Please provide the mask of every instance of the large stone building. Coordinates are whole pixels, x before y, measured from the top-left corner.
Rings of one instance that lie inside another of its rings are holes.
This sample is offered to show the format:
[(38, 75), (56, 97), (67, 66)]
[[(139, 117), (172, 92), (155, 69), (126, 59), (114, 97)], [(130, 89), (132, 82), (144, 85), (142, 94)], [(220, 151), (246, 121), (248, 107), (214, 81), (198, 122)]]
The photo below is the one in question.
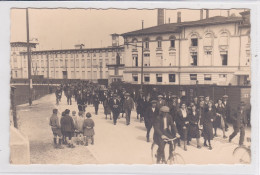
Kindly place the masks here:
[(177, 15), (177, 22), (165, 24), (159, 21), (165, 18), (158, 14), (158, 25), (153, 27), (143, 29), (122, 34), (125, 42), (125, 65), (123, 77), (124, 81), (132, 83), (141, 84), (142, 47), (141, 46), (143, 41), (143, 80), (144, 84), (166, 84), (179, 85), (202, 84), (233, 85), (250, 85), (250, 79), (250, 11), (243, 11), (240, 16), (231, 15), (226, 17), (222, 16), (209, 17), (209, 11), (206, 9), (206, 17), (203, 19), (203, 12), (201, 9), (201, 20), (186, 22), (181, 22), (181, 11)]
[[(118, 79), (115, 72), (113, 72), (113, 69), (110, 69), (110, 77), (109, 74), (109, 70), (107, 65), (113, 66), (118, 62), (123, 63), (124, 49), (123, 47), (115, 46), (99, 48), (84, 48), (83, 45), (75, 45), (75, 49), (57, 50), (44, 50), (36, 51), (32, 49), (31, 54), (31, 76), (42, 76), (43, 78), (58, 79), (74, 79), (91, 80), (96, 81), (99, 79), (109, 79), (110, 82), (114, 81), (114, 78)], [(11, 62), (12, 78), (28, 78), (28, 61), (26, 48), (28, 43), (17, 42), (15, 43), (11, 43)], [(34, 49), (36, 46), (34, 43)], [(117, 58), (120, 61), (116, 61)]]

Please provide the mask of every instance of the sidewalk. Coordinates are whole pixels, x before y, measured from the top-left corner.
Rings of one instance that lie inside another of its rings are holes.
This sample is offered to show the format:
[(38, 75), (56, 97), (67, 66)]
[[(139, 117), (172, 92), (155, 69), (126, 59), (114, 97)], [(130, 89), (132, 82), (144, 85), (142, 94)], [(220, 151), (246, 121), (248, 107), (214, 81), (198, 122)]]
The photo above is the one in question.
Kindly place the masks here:
[[(22, 124), (25, 131), (27, 131), (30, 141), (32, 151), (31, 156), (34, 163), (59, 163), (86, 164), (90, 163), (109, 164), (152, 164), (151, 153), (151, 146), (152, 142), (146, 143), (146, 130), (144, 124), (139, 122), (136, 118), (136, 112), (132, 111), (131, 123), (128, 127), (124, 118), (119, 118), (117, 125), (113, 125), (112, 120), (108, 119), (106, 121), (102, 103), (99, 107), (99, 115), (94, 115), (94, 107), (91, 105), (86, 108), (86, 111), (92, 113), (92, 118), (95, 122), (95, 144), (87, 147), (83, 146), (78, 146), (74, 149), (55, 150), (52, 146), (52, 135), (50, 127), (48, 125), (48, 121), (55, 103), (55, 96), (54, 94), (48, 95), (39, 100), (38, 104), (27, 111), (30, 115), (25, 116), (26, 111), (24, 111)], [(188, 164), (230, 164), (234, 163), (232, 155), (233, 150), (238, 144), (239, 136), (236, 136), (232, 142), (233, 143), (228, 143), (228, 139), (224, 139), (221, 137), (214, 138), (212, 142), (213, 150), (208, 150), (205, 146), (198, 150), (196, 147), (196, 140), (193, 139), (190, 146), (188, 146), (188, 151), (184, 151), (182, 147), (177, 147), (176, 152), (180, 153)], [(66, 109), (74, 110), (78, 112), (76, 103), (74, 99), (72, 101), (73, 105), (66, 105), (66, 99), (63, 95), (60, 105), (56, 106), (59, 110), (60, 113)], [(246, 137), (250, 136), (250, 131), (249, 128), (246, 132)], [(233, 130), (231, 126), (227, 134), (229, 136)], [(152, 141), (153, 131), (152, 129), (150, 136), (150, 140)], [(217, 134), (221, 135), (222, 133), (219, 129)], [(42, 161), (41, 158), (36, 157), (45, 157)], [(203, 138), (201, 138), (201, 143), (203, 143)]]

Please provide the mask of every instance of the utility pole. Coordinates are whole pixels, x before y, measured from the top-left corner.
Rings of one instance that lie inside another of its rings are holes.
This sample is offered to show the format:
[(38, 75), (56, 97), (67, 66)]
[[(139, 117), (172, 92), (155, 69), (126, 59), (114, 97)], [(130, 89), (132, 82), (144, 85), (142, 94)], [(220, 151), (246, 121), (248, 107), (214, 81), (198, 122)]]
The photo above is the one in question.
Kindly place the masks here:
[[(142, 52), (141, 65), (141, 91), (143, 91), (143, 34), (142, 36)], [(142, 31), (143, 29), (144, 22), (142, 19)]]
[(27, 35), (27, 47), (28, 63), (28, 71), (29, 87), (29, 104), (31, 107), (32, 103), (32, 89), (33, 89), (32, 85), (31, 70), (31, 57), (30, 50), (29, 35), (29, 20), (28, 7), (26, 10), (26, 19)]

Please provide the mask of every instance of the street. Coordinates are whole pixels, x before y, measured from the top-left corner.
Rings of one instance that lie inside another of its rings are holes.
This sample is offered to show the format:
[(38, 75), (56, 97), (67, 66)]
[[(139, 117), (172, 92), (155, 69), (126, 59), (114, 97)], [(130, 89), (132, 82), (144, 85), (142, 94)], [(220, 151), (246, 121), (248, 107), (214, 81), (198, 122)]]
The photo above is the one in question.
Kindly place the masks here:
[[(95, 144), (87, 146), (77, 146), (73, 149), (65, 147), (64, 149), (53, 149), (53, 137), (51, 129), (49, 125), (49, 119), (52, 113), (52, 108), (57, 108), (60, 113), (66, 109), (78, 111), (76, 103), (74, 99), (72, 101), (73, 104), (69, 106), (66, 102), (66, 98), (63, 94), (60, 105), (56, 106), (55, 94), (49, 94), (38, 100), (34, 101), (32, 107), (29, 107), (28, 104), (21, 105), (17, 107), (19, 120), (18, 119), (19, 129), (30, 138), (31, 163), (36, 164), (152, 164), (151, 151), (151, 142), (146, 142), (146, 130), (143, 122), (141, 123), (136, 118), (136, 112), (132, 110), (131, 119), (131, 124), (127, 127), (125, 118), (118, 119), (117, 125), (113, 125), (113, 121), (108, 118), (106, 121), (102, 104), (99, 105), (99, 114), (95, 116), (94, 107), (91, 105), (86, 108), (86, 111), (91, 113), (95, 124)], [(239, 134), (234, 138), (231, 143), (228, 143), (228, 139), (222, 139), (222, 132), (219, 128), (218, 133), (219, 137), (215, 137), (212, 143), (213, 150), (209, 150), (205, 146), (197, 150), (195, 138), (191, 141), (191, 145), (187, 147), (188, 151), (184, 151), (182, 147), (177, 147), (176, 152), (182, 155), (187, 165), (188, 164), (230, 164), (234, 163), (232, 152), (238, 145)], [(230, 126), (227, 135), (229, 136), (234, 129)], [(250, 129), (246, 129), (246, 138), (250, 136)], [(150, 140), (152, 141), (153, 131), (151, 131)], [(203, 144), (203, 138), (200, 138), (201, 144)], [(245, 139), (245, 145), (249, 144)]]

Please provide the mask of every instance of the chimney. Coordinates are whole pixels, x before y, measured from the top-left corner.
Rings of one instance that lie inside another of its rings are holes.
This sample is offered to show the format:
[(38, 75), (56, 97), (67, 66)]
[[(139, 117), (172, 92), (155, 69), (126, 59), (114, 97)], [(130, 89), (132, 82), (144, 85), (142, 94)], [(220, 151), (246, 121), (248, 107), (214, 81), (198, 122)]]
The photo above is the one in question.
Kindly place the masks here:
[(200, 12), (200, 20), (204, 19), (203, 18), (203, 9), (201, 9)]
[(164, 9), (157, 9), (158, 14), (157, 15), (157, 25), (160, 25), (164, 24)]
[(177, 12), (177, 23), (181, 23), (181, 12)]
[(206, 9), (206, 19), (210, 18), (209, 17), (209, 11), (210, 10)]

